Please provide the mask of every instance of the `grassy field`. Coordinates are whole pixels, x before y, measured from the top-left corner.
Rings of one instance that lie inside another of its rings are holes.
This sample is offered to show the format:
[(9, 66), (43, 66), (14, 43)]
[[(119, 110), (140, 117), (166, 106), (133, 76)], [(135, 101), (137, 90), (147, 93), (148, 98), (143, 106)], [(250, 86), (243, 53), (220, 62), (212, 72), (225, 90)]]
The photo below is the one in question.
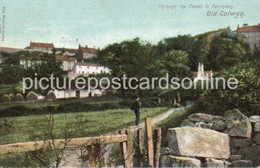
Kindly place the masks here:
[[(54, 114), (55, 125), (55, 129), (57, 132), (65, 126), (65, 118), (67, 118), (67, 121), (73, 122), (77, 116), (81, 115), (83, 119), (87, 121), (84, 127), (84, 132), (79, 135), (74, 136), (76, 137), (85, 136), (92, 136), (96, 135), (101, 131), (105, 133), (108, 133), (115, 130), (129, 126), (134, 124), (135, 116), (132, 110), (126, 109), (115, 109), (117, 110), (112, 110), (89, 112), (72, 113), (60, 114)], [(11, 128), (1, 128), (0, 133), (0, 144), (5, 144), (19, 142), (30, 141), (32, 136), (33, 135), (42, 132), (45, 128), (40, 126), (44, 124), (44, 119), (50, 115), (29, 115), (31, 116), (14, 117), (10, 117), (6, 118), (8, 123), (13, 123)], [(147, 117), (153, 117), (165, 112), (168, 109), (165, 107), (159, 107), (157, 108), (145, 108), (141, 109), (141, 120)], [(0, 123), (3, 127), (4, 118), (0, 119)]]

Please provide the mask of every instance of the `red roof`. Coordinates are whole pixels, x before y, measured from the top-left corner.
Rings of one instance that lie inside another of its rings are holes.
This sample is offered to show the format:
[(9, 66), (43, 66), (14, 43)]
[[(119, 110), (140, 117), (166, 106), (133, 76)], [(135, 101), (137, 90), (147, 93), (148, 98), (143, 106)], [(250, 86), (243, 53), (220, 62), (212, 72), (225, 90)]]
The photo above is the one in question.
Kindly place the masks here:
[(30, 42), (30, 48), (33, 47), (47, 48), (54, 48), (54, 47), (53, 43), (42, 43), (34, 42)]
[(260, 32), (260, 26), (247, 26), (245, 27), (237, 28), (237, 33), (241, 33), (254, 32)]
[(102, 66), (100, 64), (90, 63), (85, 63), (80, 62), (76, 63), (76, 65), (87, 66)]
[(56, 56), (56, 60), (61, 61), (75, 62), (74, 61), (74, 59), (69, 57), (61, 56)]
[(97, 54), (98, 50), (94, 48), (82, 47), (80, 47), (80, 50), (84, 53), (86, 53)]

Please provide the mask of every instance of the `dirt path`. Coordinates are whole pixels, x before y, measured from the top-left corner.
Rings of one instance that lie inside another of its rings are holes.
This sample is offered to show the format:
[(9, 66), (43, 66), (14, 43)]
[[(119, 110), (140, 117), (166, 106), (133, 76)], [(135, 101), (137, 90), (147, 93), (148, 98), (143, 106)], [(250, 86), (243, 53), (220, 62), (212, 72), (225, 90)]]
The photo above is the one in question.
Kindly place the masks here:
[[(173, 113), (178, 110), (180, 109), (178, 108), (171, 108), (171, 109), (162, 114), (157, 116), (153, 118), (152, 119), (152, 124), (156, 124), (162, 121), (167, 118)], [(133, 131), (135, 131), (139, 128), (144, 128), (145, 124), (143, 121), (140, 125), (139, 123), (139, 126), (130, 126), (129, 128)]]

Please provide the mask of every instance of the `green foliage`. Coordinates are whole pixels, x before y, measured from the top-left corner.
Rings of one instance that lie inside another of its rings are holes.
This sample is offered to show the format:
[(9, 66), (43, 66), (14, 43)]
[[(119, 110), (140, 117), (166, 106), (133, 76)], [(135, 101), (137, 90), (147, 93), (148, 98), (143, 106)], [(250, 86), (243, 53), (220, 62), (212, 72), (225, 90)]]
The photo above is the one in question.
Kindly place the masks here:
[(204, 108), (204, 112), (214, 114), (220, 115), (227, 110), (236, 108), (240, 110), (247, 115), (259, 114), (260, 110), (260, 76), (258, 68), (255, 64), (249, 63), (244, 63), (246, 64), (241, 64), (233, 68), (229, 72), (223, 71), (222, 76), (226, 78), (231, 77), (238, 79), (238, 89), (214, 90), (208, 90), (203, 93), (200, 100), (200, 105)]

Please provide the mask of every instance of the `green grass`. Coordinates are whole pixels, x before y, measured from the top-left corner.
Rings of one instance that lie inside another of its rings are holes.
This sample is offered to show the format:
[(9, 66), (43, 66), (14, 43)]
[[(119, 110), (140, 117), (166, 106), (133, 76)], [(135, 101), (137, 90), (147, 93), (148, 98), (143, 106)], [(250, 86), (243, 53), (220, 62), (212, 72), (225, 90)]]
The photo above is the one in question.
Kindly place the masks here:
[[(75, 135), (74, 137), (85, 136), (91, 136), (98, 135), (101, 131), (104, 133), (108, 133), (116, 130), (121, 128), (125, 128), (130, 125), (134, 125), (135, 116), (132, 110), (126, 109), (115, 109), (117, 110), (112, 110), (89, 112), (70, 113), (62, 114), (54, 114), (55, 123), (55, 127), (56, 131), (63, 127), (65, 124), (65, 115), (68, 121), (75, 121), (75, 116), (82, 115), (87, 121), (84, 132), (79, 135)], [(11, 143), (28, 141), (32, 140), (31, 135), (35, 134), (43, 131), (43, 127), (40, 126), (44, 123), (44, 119), (50, 115), (29, 115), (31, 116), (11, 117), (6, 118), (8, 123), (13, 123), (13, 128), (5, 129), (2, 128), (0, 131), (0, 144), (6, 144)], [(141, 116), (141, 120), (147, 117), (153, 117), (165, 112), (169, 108), (163, 107), (159, 107), (155, 108), (144, 108), (140, 110)], [(0, 123), (4, 123), (4, 119), (0, 119)]]

